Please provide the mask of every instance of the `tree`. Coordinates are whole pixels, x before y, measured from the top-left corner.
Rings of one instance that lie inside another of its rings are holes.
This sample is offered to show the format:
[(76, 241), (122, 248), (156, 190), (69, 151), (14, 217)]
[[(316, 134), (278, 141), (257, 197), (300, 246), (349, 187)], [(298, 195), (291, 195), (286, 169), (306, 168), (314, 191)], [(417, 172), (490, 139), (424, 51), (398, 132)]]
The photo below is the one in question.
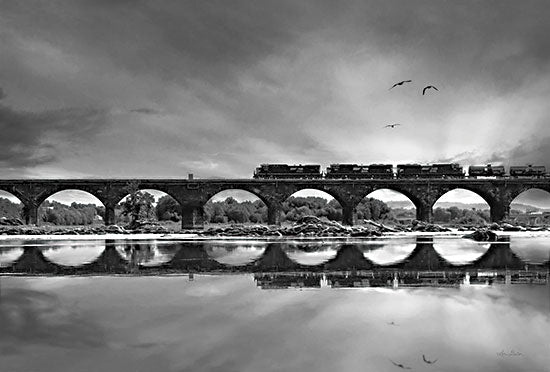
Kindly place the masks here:
[(126, 216), (130, 216), (130, 227), (135, 227), (138, 221), (142, 219), (148, 219), (152, 217), (154, 208), (153, 205), (155, 201), (154, 196), (146, 192), (140, 191), (135, 183), (133, 183), (128, 185), (129, 194), (124, 201), (120, 203), (122, 207), (122, 215)]
[(159, 199), (157, 204), (155, 208), (155, 212), (156, 216), (159, 221), (163, 220), (167, 220), (178, 221), (181, 219), (181, 208), (179, 204), (175, 199), (168, 195), (165, 195)]
[(451, 212), (446, 209), (437, 207), (434, 211), (433, 217), (435, 222), (442, 222), (446, 223), (451, 221)]

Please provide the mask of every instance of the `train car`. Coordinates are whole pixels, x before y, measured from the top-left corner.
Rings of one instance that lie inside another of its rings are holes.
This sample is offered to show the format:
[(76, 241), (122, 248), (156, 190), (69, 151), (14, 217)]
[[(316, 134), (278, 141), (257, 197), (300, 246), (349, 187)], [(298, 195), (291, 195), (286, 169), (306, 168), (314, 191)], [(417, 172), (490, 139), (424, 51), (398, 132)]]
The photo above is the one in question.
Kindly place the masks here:
[(331, 164), (326, 170), (325, 178), (330, 179), (354, 179), (369, 178), (368, 173), (369, 167), (365, 165), (349, 164)]
[(468, 173), (469, 177), (504, 177), (506, 174), (504, 166), (493, 166), (490, 164), (485, 165), (477, 166), (469, 166)]
[(290, 179), (296, 178), (298, 179), (321, 178), (322, 174), (320, 170), (320, 165), (306, 165), (268, 164), (261, 164), (255, 171), (253, 177), (259, 179), (275, 179), (279, 178)]
[(538, 166), (529, 165), (525, 166), (510, 166), (510, 177), (519, 178), (537, 178), (546, 177), (547, 175), (545, 166)]
[(389, 179), (394, 178), (393, 169), (393, 165), (391, 164), (370, 164), (368, 167), (368, 178), (378, 178)]
[(399, 178), (420, 178), (420, 174), (422, 173), (422, 168), (423, 166), (419, 164), (398, 164), (397, 166), (397, 170), (396, 177)]

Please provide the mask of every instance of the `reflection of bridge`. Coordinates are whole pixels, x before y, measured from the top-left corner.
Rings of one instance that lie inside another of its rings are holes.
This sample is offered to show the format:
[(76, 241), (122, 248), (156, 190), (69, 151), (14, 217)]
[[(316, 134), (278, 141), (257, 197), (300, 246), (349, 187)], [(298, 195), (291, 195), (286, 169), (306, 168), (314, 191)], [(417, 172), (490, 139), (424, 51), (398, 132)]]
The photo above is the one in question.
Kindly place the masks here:
[[(204, 272), (209, 273), (228, 273), (232, 272), (255, 273), (257, 285), (268, 288), (295, 287), (318, 287), (322, 276), (332, 287), (396, 286), (404, 287), (427, 286), (453, 286), (463, 281), (468, 274), (470, 283), (500, 282), (507, 283), (548, 283), (548, 272), (550, 268), (550, 261), (540, 264), (533, 264), (523, 261), (511, 250), (509, 241), (492, 243), (487, 251), (474, 261), (464, 264), (451, 264), (434, 249), (432, 237), (417, 237), (416, 245), (412, 252), (401, 261), (383, 265), (374, 262), (366, 258), (358, 246), (347, 243), (341, 245), (334, 257), (318, 265), (304, 265), (290, 259), (283, 248), (285, 243), (268, 243), (263, 254), (252, 262), (241, 266), (220, 263), (209, 256), (204, 242), (185, 242), (175, 243), (177, 249), (171, 259), (166, 262), (155, 265), (145, 265), (122, 258), (117, 251), (116, 247), (120, 242), (113, 240), (105, 240), (105, 250), (92, 262), (76, 266), (65, 266), (49, 261), (36, 246), (24, 247), (24, 253), (10, 265), (0, 268), (0, 273), (57, 274), (63, 275), (105, 273), (163, 274)], [(143, 243), (136, 244), (130, 243), (131, 248), (147, 252), (147, 244)]]
[(454, 189), (466, 189), (479, 195), (489, 204), (492, 221), (500, 221), (507, 217), (512, 200), (526, 190), (536, 188), (550, 192), (550, 179), (398, 179), (386, 180), (382, 179), (366, 180), (265, 180), (248, 179), (228, 180), (209, 179), (183, 180), (142, 179), (138, 180), (108, 179), (86, 180), (0, 180), (0, 189), (11, 193), (23, 202), (26, 222), (36, 224), (38, 220), (38, 207), (47, 198), (57, 192), (72, 189), (85, 191), (97, 197), (105, 206), (105, 224), (114, 224), (114, 208), (120, 200), (128, 194), (128, 185), (135, 182), (140, 189), (154, 189), (167, 193), (180, 203), (182, 211), (182, 226), (187, 229), (202, 225), (203, 207), (212, 196), (224, 190), (245, 190), (255, 195), (267, 205), (269, 224), (279, 224), (282, 204), (289, 197), (296, 192), (305, 189), (314, 189), (326, 192), (336, 199), (342, 207), (344, 224), (352, 225), (354, 221), (354, 211), (359, 202), (367, 195), (379, 189), (389, 189), (403, 194), (409, 198), (416, 208), (417, 219), (424, 221), (432, 221), (432, 207), (441, 196)]

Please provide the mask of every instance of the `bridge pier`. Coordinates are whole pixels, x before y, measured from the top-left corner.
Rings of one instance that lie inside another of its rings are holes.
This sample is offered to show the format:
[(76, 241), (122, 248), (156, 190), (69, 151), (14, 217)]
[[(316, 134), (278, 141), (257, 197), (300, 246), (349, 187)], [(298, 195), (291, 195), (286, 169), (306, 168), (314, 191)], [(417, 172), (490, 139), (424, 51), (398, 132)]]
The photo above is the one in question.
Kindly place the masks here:
[(268, 225), (281, 225), (282, 206), (278, 203), (269, 203), (271, 204), (267, 205), (268, 211), (267, 209), (268, 215)]
[(423, 222), (432, 223), (433, 221), (433, 213), (432, 206), (430, 205), (416, 205), (416, 219)]
[(203, 228), (204, 222), (204, 211), (203, 206), (189, 205), (182, 205), (181, 211), (182, 221), (182, 229), (199, 229)]
[(497, 202), (491, 205), (490, 206), (490, 211), (491, 221), (494, 222), (500, 222), (507, 219), (509, 215), (510, 208), (510, 204), (508, 203), (501, 202)]
[(356, 218), (355, 209), (353, 206), (343, 206), (342, 208), (342, 212), (343, 216), (342, 217), (342, 221), (343, 225), (353, 226), (355, 222)]
[(110, 225), (114, 225), (116, 223), (115, 210), (115, 206), (110, 204), (105, 204), (104, 224), (108, 226)]
[(28, 203), (23, 205), (23, 214), (25, 222), (25, 224), (29, 224), (38, 225), (38, 206), (37, 206), (32, 203)]

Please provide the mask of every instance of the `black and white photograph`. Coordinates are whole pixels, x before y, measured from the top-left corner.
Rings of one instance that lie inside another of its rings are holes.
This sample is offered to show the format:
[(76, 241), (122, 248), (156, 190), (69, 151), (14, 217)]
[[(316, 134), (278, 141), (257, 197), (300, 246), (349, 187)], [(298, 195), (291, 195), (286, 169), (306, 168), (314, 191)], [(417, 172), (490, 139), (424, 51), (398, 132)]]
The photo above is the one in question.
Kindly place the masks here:
[(190, 372), (333, 372), (337, 371), (550, 372), (550, 1), (539, 0), (0, 0), (0, 372)]

